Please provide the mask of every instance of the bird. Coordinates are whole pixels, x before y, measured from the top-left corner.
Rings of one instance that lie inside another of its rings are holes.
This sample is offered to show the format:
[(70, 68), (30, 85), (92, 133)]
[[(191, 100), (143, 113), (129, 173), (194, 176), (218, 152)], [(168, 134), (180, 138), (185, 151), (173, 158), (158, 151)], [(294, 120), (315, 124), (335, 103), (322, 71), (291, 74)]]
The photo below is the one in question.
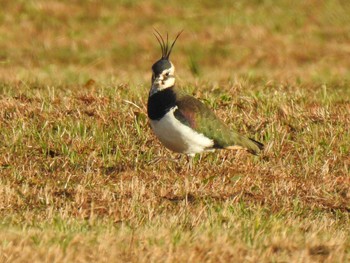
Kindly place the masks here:
[(263, 150), (264, 145), (260, 142), (242, 135), (231, 129), (220, 119), (216, 115), (208, 106), (196, 98), (186, 93), (175, 85), (175, 69), (174, 65), (169, 58), (173, 48), (182, 31), (178, 33), (171, 45), (169, 45), (168, 36), (168, 32), (165, 41), (161, 34), (155, 29), (154, 35), (159, 43), (162, 54), (161, 58), (152, 65), (152, 74), (151, 87), (149, 93), (147, 105), (147, 112), (151, 128), (156, 136), (164, 146), (174, 152), (186, 154), (192, 158), (195, 154), (218, 149), (244, 149), (250, 153), (257, 155)]

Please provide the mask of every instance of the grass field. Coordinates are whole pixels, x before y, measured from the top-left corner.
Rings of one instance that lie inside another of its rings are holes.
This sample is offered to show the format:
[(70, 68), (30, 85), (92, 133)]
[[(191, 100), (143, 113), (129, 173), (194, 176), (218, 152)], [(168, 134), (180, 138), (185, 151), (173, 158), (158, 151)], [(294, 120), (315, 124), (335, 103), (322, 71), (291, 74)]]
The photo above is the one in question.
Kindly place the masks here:
[[(311, 1), (167, 1), (32, 1), (3, 1), (0, 21), (0, 262), (350, 262), (350, 15), (350, 3), (341, 0)], [(149, 127), (146, 112), (146, 105), (151, 76), (150, 67), (160, 56), (160, 50), (153, 34), (153, 27), (172, 36), (184, 29), (171, 56), (177, 70), (177, 85), (204, 101), (232, 128), (263, 142), (266, 146), (263, 154), (257, 157), (244, 152), (220, 151), (195, 157), (192, 170), (188, 168), (186, 159), (168, 151), (158, 142)]]

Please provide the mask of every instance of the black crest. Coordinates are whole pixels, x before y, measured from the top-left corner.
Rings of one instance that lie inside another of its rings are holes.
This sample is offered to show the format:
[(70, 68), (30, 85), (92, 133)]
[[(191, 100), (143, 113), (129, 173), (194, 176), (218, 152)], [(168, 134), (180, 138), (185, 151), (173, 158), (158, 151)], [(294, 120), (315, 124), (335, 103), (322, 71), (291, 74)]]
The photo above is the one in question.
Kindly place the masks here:
[(158, 42), (160, 45), (162, 53), (162, 55), (161, 59), (165, 59), (168, 60), (172, 50), (178, 38), (181, 34), (183, 31), (183, 30), (178, 33), (175, 39), (171, 45), (169, 49), (168, 34), (167, 32), (166, 39), (166, 43), (160, 33), (155, 29), (154, 28), (155, 32), (154, 34), (158, 41)]

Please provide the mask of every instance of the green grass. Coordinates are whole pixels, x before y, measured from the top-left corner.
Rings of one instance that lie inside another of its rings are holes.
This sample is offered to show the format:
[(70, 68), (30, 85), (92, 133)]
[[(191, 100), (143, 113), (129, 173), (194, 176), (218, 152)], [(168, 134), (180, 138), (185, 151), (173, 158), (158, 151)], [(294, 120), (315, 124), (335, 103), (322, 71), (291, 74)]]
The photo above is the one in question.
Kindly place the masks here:
[[(350, 202), (350, 149), (349, 26), (347, 13), (350, 7), (346, 2), (329, 0), (321, 3), (277, 1), (200, 2), (169, 1), (166, 5), (158, 1), (144, 2), (135, 1), (75, 2), (20, 1), (6, 3), (0, 18), (0, 136), (0, 231), (1, 237), (0, 262), (189, 262), (350, 262), (349, 220)], [(267, 148), (261, 156), (256, 157), (243, 152), (219, 151), (195, 157), (192, 170), (188, 168), (186, 159), (166, 150), (155, 137), (149, 127), (146, 111), (151, 66), (161, 53), (152, 33), (154, 27), (173, 36), (185, 28), (171, 56), (177, 71), (177, 84), (183, 89), (204, 101), (232, 128), (263, 142)]]

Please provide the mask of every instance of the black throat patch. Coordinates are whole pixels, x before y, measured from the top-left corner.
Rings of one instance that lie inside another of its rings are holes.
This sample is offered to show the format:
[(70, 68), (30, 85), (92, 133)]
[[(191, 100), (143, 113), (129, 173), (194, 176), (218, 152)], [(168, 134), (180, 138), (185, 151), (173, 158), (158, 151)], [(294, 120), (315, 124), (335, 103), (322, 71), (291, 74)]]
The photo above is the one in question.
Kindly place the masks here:
[(171, 87), (158, 92), (149, 97), (147, 106), (148, 116), (151, 120), (160, 120), (169, 110), (175, 106), (176, 106), (176, 95), (174, 91), (173, 92), (173, 87)]

